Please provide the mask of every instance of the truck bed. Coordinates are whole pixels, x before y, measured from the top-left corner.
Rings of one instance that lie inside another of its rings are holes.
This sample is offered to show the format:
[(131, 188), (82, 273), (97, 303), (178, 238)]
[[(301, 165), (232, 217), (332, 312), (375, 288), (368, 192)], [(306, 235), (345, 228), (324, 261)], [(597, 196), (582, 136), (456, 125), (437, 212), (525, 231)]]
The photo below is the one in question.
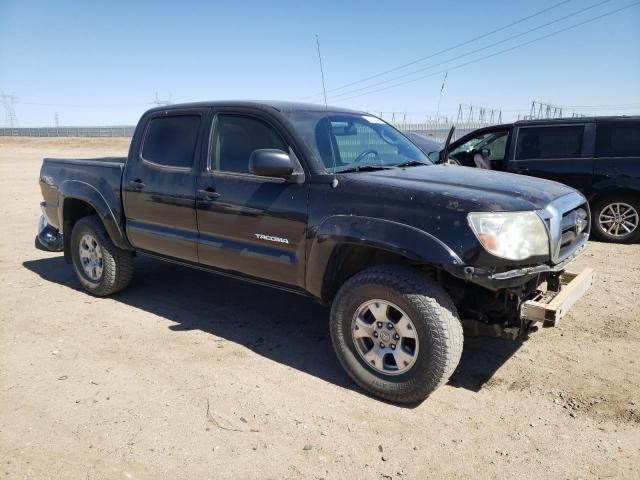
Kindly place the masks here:
[(94, 198), (98, 205), (103, 205), (104, 212), (98, 210), (99, 214), (108, 214), (112, 216), (118, 227), (122, 226), (121, 180), (127, 157), (99, 157), (101, 158), (79, 159), (45, 158), (42, 165), (39, 179), (44, 201), (42, 207), (48, 223), (59, 230), (63, 228), (61, 211), (59, 211), (61, 198)]

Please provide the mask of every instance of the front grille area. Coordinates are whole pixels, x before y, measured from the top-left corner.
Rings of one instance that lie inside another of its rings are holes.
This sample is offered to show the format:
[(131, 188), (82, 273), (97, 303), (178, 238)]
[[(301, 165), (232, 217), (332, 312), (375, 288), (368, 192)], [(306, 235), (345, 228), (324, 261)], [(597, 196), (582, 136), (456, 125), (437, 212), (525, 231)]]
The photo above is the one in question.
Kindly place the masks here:
[(590, 218), (588, 205), (585, 203), (564, 213), (563, 212), (560, 224), (560, 232), (558, 240), (559, 245), (558, 258), (563, 259), (570, 255), (580, 246), (586, 242), (590, 229)]
[(561, 248), (573, 243), (579, 236), (583, 232), (589, 232), (589, 216), (586, 206), (581, 206), (563, 214), (561, 225), (561, 240), (560, 244)]
[(586, 244), (589, 234), (591, 225), (590, 212), (586, 198), (580, 192), (575, 191), (551, 201), (544, 209), (538, 210), (538, 214), (547, 226), (550, 239), (551, 255), (551, 264), (556, 265), (563, 262), (580, 250)]

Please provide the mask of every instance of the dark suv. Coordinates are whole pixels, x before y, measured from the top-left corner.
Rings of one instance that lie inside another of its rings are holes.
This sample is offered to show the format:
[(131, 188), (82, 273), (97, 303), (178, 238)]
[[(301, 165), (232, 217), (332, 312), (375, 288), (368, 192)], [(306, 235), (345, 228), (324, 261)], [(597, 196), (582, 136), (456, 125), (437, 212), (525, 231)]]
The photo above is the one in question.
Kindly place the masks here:
[(448, 150), (449, 156), (465, 166), (476, 166), (480, 155), (490, 163), (492, 169), (534, 176), (557, 181), (576, 188), (586, 196), (591, 206), (593, 233), (601, 240), (624, 243), (640, 240), (640, 116), (627, 117), (601, 117), (521, 121), (511, 124), (498, 125), (480, 129), (468, 134), (451, 144)]

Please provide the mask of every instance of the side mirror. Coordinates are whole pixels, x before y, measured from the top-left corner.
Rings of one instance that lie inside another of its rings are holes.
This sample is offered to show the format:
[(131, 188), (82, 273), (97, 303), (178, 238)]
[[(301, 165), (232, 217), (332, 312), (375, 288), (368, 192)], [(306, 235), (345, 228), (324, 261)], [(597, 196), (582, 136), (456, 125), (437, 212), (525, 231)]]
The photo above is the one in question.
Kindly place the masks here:
[(491, 157), (491, 151), (490, 149), (485, 147), (481, 149), (481, 154), (483, 157), (483, 158), (487, 159)]
[(293, 173), (294, 167), (293, 163), (290, 158), (288, 153), (278, 149), (259, 149), (252, 152), (249, 159), (249, 170), (251, 174), (272, 177), (288, 177)]

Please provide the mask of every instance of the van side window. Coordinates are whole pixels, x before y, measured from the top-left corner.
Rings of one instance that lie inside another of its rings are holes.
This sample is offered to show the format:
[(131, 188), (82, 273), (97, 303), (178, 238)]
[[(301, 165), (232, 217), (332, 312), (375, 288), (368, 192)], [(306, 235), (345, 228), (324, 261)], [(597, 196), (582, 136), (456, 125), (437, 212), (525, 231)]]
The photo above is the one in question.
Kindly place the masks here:
[(148, 125), (142, 150), (142, 158), (157, 165), (186, 168), (192, 168), (196, 144), (201, 118), (197, 115), (173, 115), (153, 118)]
[(640, 157), (640, 122), (617, 122), (613, 123), (598, 123), (596, 129), (596, 157)]
[(540, 159), (551, 159), (580, 158), (582, 153), (582, 147), (584, 128), (583, 124), (578, 126), (527, 127), (520, 127), (517, 137), (515, 160)]
[(273, 128), (261, 120), (246, 116), (225, 114), (216, 116), (213, 135), (211, 140), (209, 165), (211, 169), (227, 172), (249, 173), (249, 159), (252, 152), (259, 149), (276, 149), (288, 151), (288, 147)]

